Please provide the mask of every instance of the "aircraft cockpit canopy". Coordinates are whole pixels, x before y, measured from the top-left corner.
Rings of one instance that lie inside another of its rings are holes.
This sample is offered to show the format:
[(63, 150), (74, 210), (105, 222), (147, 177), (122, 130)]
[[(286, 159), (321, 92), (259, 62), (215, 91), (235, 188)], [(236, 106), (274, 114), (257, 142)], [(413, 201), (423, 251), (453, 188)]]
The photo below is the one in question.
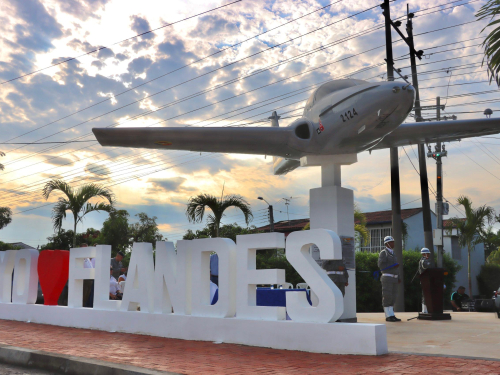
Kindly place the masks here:
[(314, 104), (316, 102), (320, 100), (325, 96), (334, 92), (351, 87), (367, 83), (367, 82), (363, 80), (351, 79), (342, 79), (340, 80), (334, 80), (326, 83), (317, 88), (315, 92), (310, 96), (305, 106), (305, 111), (308, 111)]

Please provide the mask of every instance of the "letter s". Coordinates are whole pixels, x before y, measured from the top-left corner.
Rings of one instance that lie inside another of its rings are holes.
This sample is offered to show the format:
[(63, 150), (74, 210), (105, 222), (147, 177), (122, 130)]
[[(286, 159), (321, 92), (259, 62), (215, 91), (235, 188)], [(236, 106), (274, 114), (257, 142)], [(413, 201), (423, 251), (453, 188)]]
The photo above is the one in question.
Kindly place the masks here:
[(327, 323), (334, 322), (339, 319), (344, 310), (342, 293), (324, 271), (309, 254), (309, 247), (314, 244), (319, 248), (321, 259), (342, 259), (342, 249), (340, 239), (336, 233), (332, 231), (324, 229), (316, 229), (312, 230), (294, 232), (289, 235), (286, 242), (286, 257), (289, 262), (309, 285), (318, 297), (319, 303), (317, 307), (313, 307), (308, 303), (305, 292), (286, 292), (286, 301), (287, 313), (293, 321), (302, 322)]

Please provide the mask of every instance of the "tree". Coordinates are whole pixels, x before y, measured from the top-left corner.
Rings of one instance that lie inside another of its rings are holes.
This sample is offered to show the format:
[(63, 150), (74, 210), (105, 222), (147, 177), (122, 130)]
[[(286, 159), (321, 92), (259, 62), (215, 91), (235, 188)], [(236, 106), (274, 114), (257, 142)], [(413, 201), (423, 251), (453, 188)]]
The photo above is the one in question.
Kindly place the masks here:
[(494, 17), (500, 15), (500, 0), (489, 0), (486, 4), (482, 6), (476, 15), (479, 20), (488, 19), (490, 20), (487, 26), (483, 28), (481, 32), (483, 32), (486, 28), (496, 26), (489, 33), (483, 42), (484, 52), (483, 66), (485, 59), (488, 66), (488, 74), (490, 77), (490, 84), (493, 79), (500, 86), (500, 27), (500, 19), (494, 19)]
[(230, 195), (219, 199), (213, 195), (205, 194), (199, 194), (198, 196), (190, 198), (188, 204), (187, 203), (186, 215), (189, 221), (193, 223), (198, 222), (202, 222), (207, 207), (213, 212), (207, 217), (207, 226), (210, 227), (211, 237), (219, 237), (219, 235), (221, 220), (224, 216), (224, 211), (231, 207), (239, 208), (243, 213), (247, 226), (253, 218), (249, 203), (242, 197), (238, 195)]
[(494, 264), (500, 266), (500, 249), (498, 249), (491, 252), (491, 253), (486, 260), (486, 263), (489, 264)]
[(485, 258), (489, 258), (487, 257), (500, 246), (500, 231), (494, 232), (492, 228), (492, 226), (488, 226), (488, 228), (480, 233), (482, 240), (481, 242), (484, 244), (485, 254)]
[[(6, 156), (5, 155), (5, 153), (4, 152), (0, 151), (0, 157)], [(5, 166), (4, 168), (4, 165), (0, 163), (0, 170), (4, 170)]]
[(465, 218), (451, 218), (448, 222), (447, 230), (450, 234), (453, 228), (456, 228), (458, 232), (458, 241), (460, 246), (467, 247), (468, 253), (468, 283), (470, 296), (472, 297), (471, 264), (471, 253), (475, 248), (475, 246), (483, 241), (481, 234), (484, 230), (485, 222), (489, 224), (494, 220), (494, 211), (491, 207), (484, 205), (474, 209), (472, 206), (472, 202), (467, 196), (460, 196), (457, 200), (458, 204), (464, 207), (466, 216)]
[(129, 225), (129, 235), (133, 242), (151, 242), (154, 248), (156, 241), (161, 241), (165, 238), (159, 233), (158, 226), (156, 222), (157, 216), (150, 217), (145, 213), (139, 213), (134, 216), (139, 216), (139, 222)]
[(39, 250), (44, 250), (48, 249), (53, 250), (69, 250), (75, 236), (74, 231), (70, 230), (66, 230), (61, 228), (59, 231), (52, 236), (47, 237), (48, 243), (41, 246)]
[[(236, 236), (248, 234), (255, 233), (255, 226), (248, 227), (246, 228), (242, 227), (236, 223), (232, 224), (226, 224), (221, 227), (219, 233), (220, 237), (227, 238), (231, 239), (236, 242)], [(204, 228), (195, 232), (190, 229), (188, 229), (182, 239), (188, 240), (204, 238), (211, 238), (211, 227), (207, 226)]]
[[(57, 232), (61, 229), (63, 219), (66, 218), (66, 211), (71, 211), (74, 219), (73, 243), (73, 247), (76, 247), (76, 232), (77, 224), (82, 221), (84, 216), (89, 213), (103, 211), (109, 212), (113, 209), (114, 196), (110, 189), (92, 183), (83, 185), (79, 189), (75, 190), (67, 183), (61, 180), (52, 180), (47, 183), (43, 189), (43, 197), (47, 200), (53, 191), (59, 191), (63, 193), (65, 197), (59, 197), (58, 201), (52, 210), (52, 219), (54, 228)], [(108, 201), (108, 204), (104, 202), (99, 202), (94, 204), (87, 202), (94, 198), (100, 198)]]
[(0, 229), (4, 228), (5, 227), (12, 222), (12, 212), (10, 208), (6, 207), (0, 207)]
[(5, 242), (0, 241), (0, 251), (11, 250), (17, 250), (21, 249), (21, 246), (14, 246), (8, 243), (3, 243)]
[(95, 242), (96, 243), (111, 245), (113, 254), (113, 257), (119, 251), (125, 251), (129, 248), (130, 244), (129, 224), (128, 221), (129, 213), (125, 210), (113, 210), (109, 212), (109, 217), (104, 221), (103, 226), (98, 237)]
[(357, 204), (355, 202), (354, 207), (354, 215), (355, 225), (354, 229), (355, 231), (355, 235), (365, 246), (369, 244), (370, 239), (370, 235), (369, 231), (366, 227), (367, 222), (366, 217), (362, 212)]

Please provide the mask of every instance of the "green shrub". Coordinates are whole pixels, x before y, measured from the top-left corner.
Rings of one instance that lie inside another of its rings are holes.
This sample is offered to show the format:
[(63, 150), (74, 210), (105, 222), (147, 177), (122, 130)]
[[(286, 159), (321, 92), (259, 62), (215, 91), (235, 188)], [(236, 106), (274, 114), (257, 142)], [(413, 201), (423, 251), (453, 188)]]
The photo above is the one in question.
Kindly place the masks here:
[(500, 265), (494, 264), (486, 264), (481, 267), (481, 271), (477, 277), (479, 292), (483, 297), (490, 298), (492, 293), (500, 287)]
[(286, 282), (293, 284), (294, 287), (299, 283), (305, 282), (302, 278), (298, 273), (291, 265), (286, 258), (283, 252), (278, 250), (266, 250), (257, 252), (256, 261), (257, 269), (285, 269), (285, 278)]
[(14, 246), (4, 242), (0, 241), (0, 251), (11, 250), (17, 250), (21, 249), (21, 246)]
[[(378, 253), (370, 253), (356, 252), (356, 278), (357, 312), (379, 312), (383, 311), (381, 301), (381, 285), (380, 280), (375, 280), (372, 275), (374, 271), (378, 270)], [(421, 258), (420, 253), (416, 251), (403, 251), (403, 263), (405, 295), (405, 311), (420, 311), (421, 307), (421, 297), (422, 293), (418, 276), (413, 279), (418, 269), (418, 264)], [(444, 268), (448, 273), (444, 278), (446, 288), (444, 297), (445, 301), (449, 300), (451, 296), (453, 283), (460, 266), (453, 260), (445, 254), (443, 261)]]

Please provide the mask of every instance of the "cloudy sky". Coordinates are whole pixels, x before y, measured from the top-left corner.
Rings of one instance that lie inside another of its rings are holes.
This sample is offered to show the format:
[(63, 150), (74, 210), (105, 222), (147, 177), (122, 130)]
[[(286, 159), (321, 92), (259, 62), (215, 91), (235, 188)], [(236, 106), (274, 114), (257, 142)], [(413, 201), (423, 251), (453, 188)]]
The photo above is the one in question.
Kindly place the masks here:
[[(55, 197), (46, 202), (40, 191), (49, 178), (61, 178), (75, 186), (92, 181), (111, 187), (117, 197), (117, 208), (128, 210), (132, 216), (141, 211), (158, 217), (161, 232), (171, 240), (180, 239), (186, 230), (203, 226), (188, 224), (184, 213), (187, 200), (198, 193), (220, 194), (225, 183), (225, 194), (240, 194), (250, 202), (255, 214), (254, 226), (267, 224), (266, 205), (255, 198), (262, 196), (275, 206), (275, 220), (286, 220), (285, 198), (293, 197), (288, 208), (290, 219), (308, 217), (309, 189), (320, 186), (320, 168), (300, 168), (285, 176), (273, 176), (271, 157), (103, 148), (95, 141), (90, 128), (112, 126), (269, 126), (265, 119), (276, 109), (282, 116), (281, 127), (293, 122), (316, 85), (331, 79), (349, 77), (374, 81), (385, 80), (383, 22), (378, 0), (346, 0), (330, 3), (325, 0), (244, 0), (217, 10), (209, 11), (232, 1), (158, 0), (5, 0), (0, 3), (0, 82), (5, 82), (34, 71), (44, 70), (0, 85), (0, 149), (7, 154), (0, 161), (6, 168), (0, 175), (0, 204), (14, 210), (13, 222), (0, 232), (0, 240), (7, 242), (21, 241), (34, 246), (45, 243), (52, 230), (50, 214)], [(485, 108), (500, 109), (500, 99), (481, 64), (482, 22), (475, 22), (474, 14), (485, 1), (410, 0), (410, 11), (416, 11), (414, 26), (416, 48), (426, 52), (418, 67), (423, 105), (433, 104), (438, 95), (446, 105), (445, 115), (456, 114), (459, 119), (481, 118)], [(469, 195), (475, 204), (489, 204), (500, 210), (497, 188), (500, 178), (500, 137), (483, 137), (447, 144), (450, 156), (444, 160), (444, 196), (454, 204), (460, 194)], [(359, 154), (357, 163), (343, 169), (343, 185), (355, 190), (355, 199), (364, 211), (390, 209), (390, 179), (388, 150)], [(418, 165), (415, 147), (400, 149), (401, 188), (403, 208), (419, 207), (419, 178), (411, 163)], [(396, 66), (409, 74), (407, 49), (393, 31)], [(100, 228), (107, 214), (88, 214), (79, 232), (89, 227)], [(406, 1), (391, 3), (392, 16), (405, 22)], [(243, 216), (231, 209), (224, 221), (243, 224)], [(12, 145), (4, 143), (77, 141), (69, 144)], [(435, 164), (428, 160), (429, 177), (435, 187)], [(104, 45), (108, 48), (84, 55)], [(78, 58), (43, 69), (73, 57)], [(133, 38), (151, 29), (158, 30)], [(166, 27), (161, 26), (193, 17)], [(63, 226), (72, 228), (70, 219)], [(451, 207), (452, 216), (460, 214)]]

